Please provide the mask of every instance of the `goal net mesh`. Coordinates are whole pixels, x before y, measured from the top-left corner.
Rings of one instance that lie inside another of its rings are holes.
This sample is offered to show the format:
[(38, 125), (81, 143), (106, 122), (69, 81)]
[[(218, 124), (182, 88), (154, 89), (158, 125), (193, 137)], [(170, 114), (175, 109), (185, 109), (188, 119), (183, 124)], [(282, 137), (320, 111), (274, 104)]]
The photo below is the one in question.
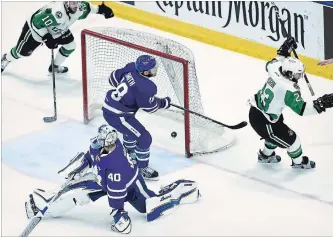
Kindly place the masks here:
[[(151, 34), (127, 29), (113, 28), (107, 28), (106, 27), (89, 29), (82, 32), (83, 68), (83, 79), (86, 83), (84, 103), (85, 121), (92, 119), (94, 115), (94, 110), (101, 108), (107, 91), (112, 89), (108, 81), (111, 72), (119, 68), (123, 67), (130, 62), (135, 62), (138, 56), (144, 54), (148, 54), (155, 57), (159, 66), (157, 76), (151, 79), (158, 87), (157, 97), (164, 97), (169, 96), (173, 104), (181, 106), (201, 114), (204, 114), (198, 82), (193, 54), (188, 48), (181, 44), (172, 40)], [(213, 152), (229, 147), (235, 141), (234, 136), (226, 136), (224, 127), (195, 115), (187, 113), (173, 107), (167, 110), (160, 109), (154, 114), (175, 121), (185, 126), (185, 146), (187, 155), (192, 154), (199, 154)]]

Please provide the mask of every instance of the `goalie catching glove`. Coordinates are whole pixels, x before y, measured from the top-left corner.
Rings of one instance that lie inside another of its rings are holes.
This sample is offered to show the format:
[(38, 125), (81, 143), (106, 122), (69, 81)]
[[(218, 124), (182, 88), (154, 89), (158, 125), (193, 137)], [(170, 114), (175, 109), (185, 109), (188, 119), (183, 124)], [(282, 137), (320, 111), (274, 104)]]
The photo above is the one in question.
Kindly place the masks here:
[(87, 173), (88, 170), (90, 170), (91, 166), (90, 162), (85, 158), (85, 154), (82, 152), (80, 153), (79, 153), (70, 161), (68, 165), (59, 171), (58, 170), (58, 174), (66, 179), (71, 178), (75, 179), (73, 180), (78, 180)]
[(313, 105), (315, 109), (316, 109), (318, 113), (325, 112), (327, 108), (332, 108), (333, 106), (333, 93), (329, 94), (326, 94), (313, 101)]

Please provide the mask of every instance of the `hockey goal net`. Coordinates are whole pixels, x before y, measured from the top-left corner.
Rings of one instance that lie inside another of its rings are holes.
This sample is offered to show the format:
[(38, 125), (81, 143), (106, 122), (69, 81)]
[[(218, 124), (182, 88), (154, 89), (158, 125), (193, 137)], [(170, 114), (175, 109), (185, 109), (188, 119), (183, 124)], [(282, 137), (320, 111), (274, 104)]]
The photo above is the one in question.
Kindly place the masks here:
[[(177, 42), (161, 37), (147, 33), (127, 29), (105, 28), (84, 29), (81, 34), (82, 58), (83, 98), (84, 124), (88, 124), (95, 116), (95, 111), (101, 108), (107, 91), (112, 89), (108, 81), (111, 72), (126, 65), (127, 63), (135, 61), (137, 57), (143, 54), (153, 55), (157, 59), (159, 66), (157, 76), (152, 79), (158, 87), (157, 97), (162, 97), (169, 96), (173, 104), (176, 104), (201, 114), (204, 114), (196, 72), (193, 54), (188, 48)], [(233, 135), (229, 133), (226, 135), (225, 128), (217, 124), (199, 117), (175, 108), (171, 107), (167, 110), (160, 110), (152, 115), (146, 113), (140, 120), (149, 120), (149, 123), (145, 122), (144, 125), (155, 124), (155, 128), (150, 129), (146, 128), (149, 132), (164, 129), (162, 136), (170, 137), (172, 130), (178, 133), (177, 139), (182, 139), (187, 157), (196, 154), (200, 154), (214, 152), (231, 146), (235, 140)], [(151, 120), (149, 116), (156, 116)], [(154, 141), (157, 138), (153, 136)]]

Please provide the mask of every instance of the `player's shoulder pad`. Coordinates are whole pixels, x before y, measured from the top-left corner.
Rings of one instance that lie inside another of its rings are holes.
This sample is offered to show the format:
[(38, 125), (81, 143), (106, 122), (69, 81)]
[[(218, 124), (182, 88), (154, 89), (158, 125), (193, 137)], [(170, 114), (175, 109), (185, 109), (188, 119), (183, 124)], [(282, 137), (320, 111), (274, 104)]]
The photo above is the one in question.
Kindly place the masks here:
[(46, 14), (51, 14), (52, 12), (52, 8), (46, 8), (44, 12)]

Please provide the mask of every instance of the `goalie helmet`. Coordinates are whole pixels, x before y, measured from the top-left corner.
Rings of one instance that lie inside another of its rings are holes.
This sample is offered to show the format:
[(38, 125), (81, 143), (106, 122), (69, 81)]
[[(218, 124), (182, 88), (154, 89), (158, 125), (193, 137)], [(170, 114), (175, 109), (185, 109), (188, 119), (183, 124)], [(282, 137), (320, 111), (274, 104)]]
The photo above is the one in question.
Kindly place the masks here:
[(115, 144), (118, 138), (118, 135), (116, 130), (110, 126), (105, 124), (102, 124), (98, 129), (97, 142), (98, 140), (99, 145), (103, 147), (107, 147), (111, 146)]
[(156, 76), (157, 72), (158, 66), (156, 59), (152, 56), (148, 55), (142, 55), (138, 57), (135, 63), (136, 70), (141, 74), (144, 76), (148, 77), (152, 77)]
[(283, 62), (281, 67), (283, 75), (288, 78), (288, 79), (296, 82), (303, 77), (304, 73), (305, 70), (304, 65), (299, 59), (291, 57), (287, 57)]
[(64, 5), (66, 10), (67, 11), (72, 14), (73, 14), (77, 11), (79, 3), (79, 1), (64, 1)]

